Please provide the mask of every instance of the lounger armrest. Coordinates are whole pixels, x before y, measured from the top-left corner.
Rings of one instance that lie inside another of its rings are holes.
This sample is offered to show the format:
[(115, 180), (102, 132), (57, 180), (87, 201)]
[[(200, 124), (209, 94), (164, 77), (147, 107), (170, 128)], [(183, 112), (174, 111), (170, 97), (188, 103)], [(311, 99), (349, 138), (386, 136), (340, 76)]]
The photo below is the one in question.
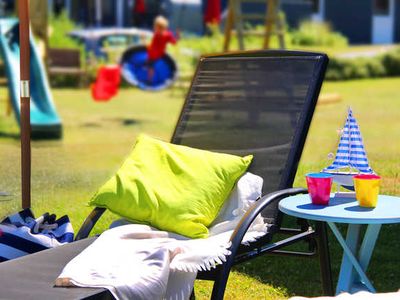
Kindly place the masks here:
[(257, 216), (268, 206), (275, 202), (287, 197), (292, 196), (299, 194), (304, 194), (308, 192), (306, 188), (290, 188), (270, 193), (264, 196), (256, 202), (254, 206), (249, 209), (242, 218), (236, 227), (230, 239), (232, 244), (230, 249), (234, 257), (242, 241), (244, 236), (252, 223)]
[(270, 205), (275, 203), (286, 197), (292, 196), (298, 194), (307, 193), (307, 190), (303, 188), (291, 188), (271, 193), (264, 196), (256, 202), (254, 206), (249, 209), (241, 219), (231, 236), (230, 240), (232, 244), (230, 248), (231, 254), (227, 258), (226, 262), (222, 264), (217, 276), (216, 282), (218, 282), (218, 286), (214, 285), (212, 296), (213, 299), (223, 299), (224, 292), (229, 275), (231, 269), (234, 264), (237, 253), (242, 241), (244, 236), (254, 220), (264, 209)]
[(89, 235), (94, 226), (105, 211), (107, 209), (103, 208), (95, 207), (89, 215), (85, 220), (80, 229), (76, 235), (75, 240), (79, 240), (87, 238)]

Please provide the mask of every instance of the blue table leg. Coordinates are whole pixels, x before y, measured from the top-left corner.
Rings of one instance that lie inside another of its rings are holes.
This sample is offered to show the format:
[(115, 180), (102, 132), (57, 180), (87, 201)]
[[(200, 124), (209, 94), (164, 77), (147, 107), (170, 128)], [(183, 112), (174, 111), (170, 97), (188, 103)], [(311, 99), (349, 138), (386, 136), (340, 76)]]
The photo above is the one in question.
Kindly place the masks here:
[[(361, 226), (360, 224), (349, 224), (346, 239), (345, 241), (340, 232), (334, 223), (328, 221), (328, 224), (344, 251), (344, 253), (336, 291), (337, 295), (341, 292), (351, 292), (354, 282), (355, 277), (354, 268), (363, 283), (370, 292), (375, 292), (375, 290), (365, 273), (363, 268), (355, 256), (357, 253), (358, 243)], [(374, 235), (369, 233), (370, 239), (366, 233), (366, 237), (369, 242), (365, 241), (363, 243), (365, 251), (369, 251), (372, 253), (370, 246), (375, 245), (375, 242), (372, 243)], [(365, 253), (363, 253), (364, 260), (369, 262), (370, 256)], [(375, 230), (371, 229), (371, 233), (377, 232)]]
[[(349, 258), (346, 254), (343, 254), (339, 277), (337, 286), (336, 293), (337, 294), (344, 291), (349, 291), (351, 287), (351, 283), (353, 282), (355, 276), (353, 266)], [(350, 224), (347, 231), (347, 234), (345, 243), (349, 249), (352, 253), (356, 253), (358, 244), (361, 225), (355, 224), (356, 225)], [(336, 226), (333, 227), (329, 224), (334, 234), (339, 241), (338, 235), (342, 236)]]
[(362, 268), (365, 272), (367, 270), (375, 245), (382, 225), (380, 224), (370, 224), (367, 228), (364, 238), (359, 251), (359, 261)]

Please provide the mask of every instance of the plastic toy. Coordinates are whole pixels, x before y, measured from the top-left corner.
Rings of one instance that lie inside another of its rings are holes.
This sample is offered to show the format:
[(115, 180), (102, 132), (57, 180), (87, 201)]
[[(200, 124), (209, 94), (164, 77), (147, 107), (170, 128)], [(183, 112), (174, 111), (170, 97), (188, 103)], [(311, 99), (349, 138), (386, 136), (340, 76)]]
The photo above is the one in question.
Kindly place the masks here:
[(177, 79), (177, 67), (173, 58), (167, 54), (153, 63), (153, 68), (154, 70), (153, 75), (150, 80), (148, 73), (150, 68), (146, 65), (147, 57), (147, 50), (145, 46), (135, 46), (125, 51), (120, 62), (122, 75), (127, 82), (140, 88), (140, 89), (157, 91), (166, 88), (172, 84)]
[[(60, 138), (62, 134), (62, 126), (61, 121), (56, 111), (52, 98), (49, 85), (43, 64), (36, 48), (33, 38), (29, 38), (29, 42), (31, 55), (30, 64), (30, 85), (31, 105), (30, 120), (32, 137), (41, 138)], [(19, 24), (18, 19), (2, 19), (0, 22), (0, 51), (4, 64), (8, 83), (9, 95), (17, 121), (20, 123), (20, 90), (19, 57), (20, 53), (19, 36)]]
[(110, 65), (108, 66), (104, 66), (99, 69), (96, 82), (91, 85), (92, 96), (95, 101), (100, 102), (108, 101), (118, 93), (118, 88), (120, 84), (121, 78), (120, 73), (121, 75), (120, 66), (116, 65)]

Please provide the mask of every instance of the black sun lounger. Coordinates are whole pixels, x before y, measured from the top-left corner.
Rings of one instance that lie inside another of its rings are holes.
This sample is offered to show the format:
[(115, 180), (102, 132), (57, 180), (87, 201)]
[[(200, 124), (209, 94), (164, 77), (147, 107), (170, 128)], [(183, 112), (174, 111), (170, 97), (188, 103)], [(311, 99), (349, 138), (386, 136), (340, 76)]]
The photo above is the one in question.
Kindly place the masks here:
[[(324, 293), (329, 295), (333, 294), (326, 228), (322, 222), (316, 222), (314, 228), (304, 220), (298, 220), (299, 228), (282, 228), (282, 214), (278, 209), (279, 200), (290, 195), (306, 193), (306, 189), (292, 187), (327, 65), (328, 59), (325, 54), (275, 50), (265, 51), (241, 52), (209, 56), (201, 58), (171, 141), (177, 144), (240, 155), (253, 154), (254, 159), (249, 171), (264, 178), (263, 197), (247, 212), (231, 237), (232, 244), (227, 262), (208, 272), (199, 272), (198, 278), (214, 281), (212, 299), (222, 299), (230, 272), (232, 266), (264, 254), (273, 254), (311, 258), (319, 257), (321, 268), (321, 279)], [(86, 220), (77, 235), (78, 242), (8, 262), (0, 264), (0, 298), (13, 299), (106, 299), (112, 296), (102, 288), (97, 290), (82, 288), (53, 288), (54, 281), (68, 261), (93, 241), (87, 238), (92, 228), (106, 209), (96, 207)], [(271, 225), (270, 232), (260, 240), (247, 246), (241, 245), (241, 241), (252, 221), (260, 213)], [(299, 242), (308, 243), (310, 251), (304, 252), (288, 250), (284, 247)], [(271, 242), (276, 233), (287, 234), (287, 238)]]
[(59, 275), (66, 264), (95, 240), (95, 238), (88, 238), (54, 249), (47, 250), (10, 261), (2, 262), (0, 268), (0, 299), (18, 299), (22, 300), (37, 299), (57, 299), (61, 300), (80, 299), (113, 299), (112, 295), (106, 289), (82, 288), (64, 288), (54, 287), (55, 278)]

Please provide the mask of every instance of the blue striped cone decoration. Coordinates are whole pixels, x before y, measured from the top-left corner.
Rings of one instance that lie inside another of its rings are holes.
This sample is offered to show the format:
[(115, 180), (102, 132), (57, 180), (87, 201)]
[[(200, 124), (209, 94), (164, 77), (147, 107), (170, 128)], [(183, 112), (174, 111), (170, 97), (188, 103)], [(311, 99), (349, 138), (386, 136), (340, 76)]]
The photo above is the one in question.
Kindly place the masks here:
[(348, 115), (343, 129), (338, 147), (334, 161), (332, 164), (323, 170), (325, 172), (330, 172), (344, 168), (349, 167), (357, 170), (361, 173), (370, 174), (375, 173), (369, 165), (364, 147), (362, 138), (360, 130), (356, 120), (353, 115), (352, 111), (349, 107)]

